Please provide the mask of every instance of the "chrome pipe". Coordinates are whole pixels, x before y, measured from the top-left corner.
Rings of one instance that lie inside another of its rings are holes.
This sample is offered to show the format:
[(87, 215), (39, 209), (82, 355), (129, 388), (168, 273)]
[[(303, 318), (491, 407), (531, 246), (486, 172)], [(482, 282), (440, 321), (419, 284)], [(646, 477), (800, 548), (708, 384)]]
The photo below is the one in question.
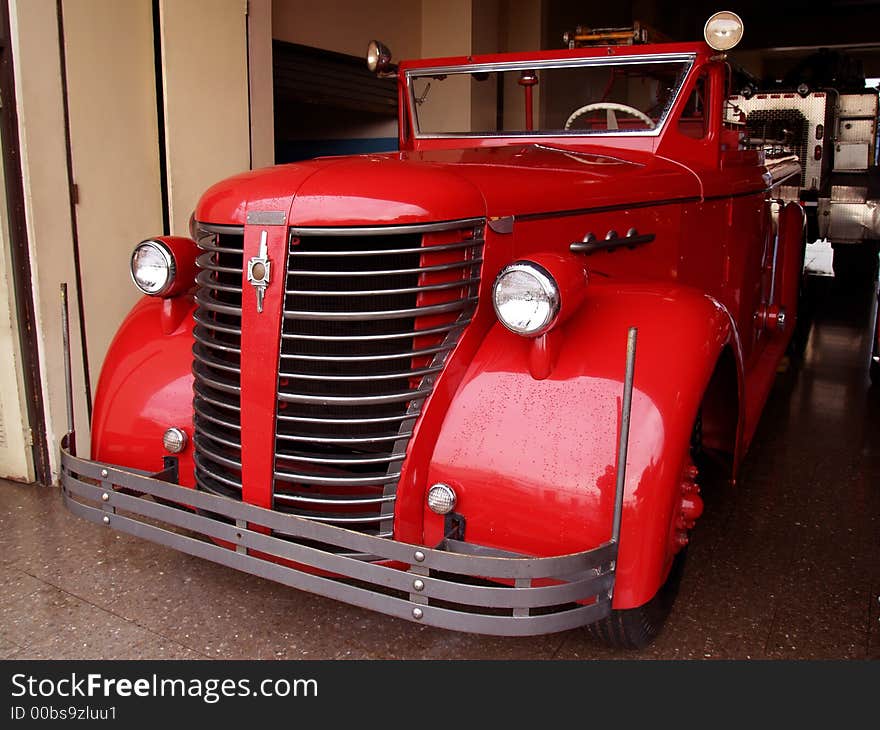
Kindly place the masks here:
[(630, 327), (628, 332), (626, 356), (626, 366), (621, 414), (621, 424), (616, 471), (616, 488), (611, 541), (615, 544), (619, 544), (620, 529), (623, 505), (625, 484), (626, 464), (630, 424), (637, 338), (637, 327)]
[(63, 358), (65, 377), (65, 386), (67, 421), (67, 445), (71, 455), (76, 456), (75, 423), (73, 393), (71, 360), (70, 343), (70, 330), (67, 283), (63, 282), (60, 287), (61, 291), (62, 323), (62, 336)]

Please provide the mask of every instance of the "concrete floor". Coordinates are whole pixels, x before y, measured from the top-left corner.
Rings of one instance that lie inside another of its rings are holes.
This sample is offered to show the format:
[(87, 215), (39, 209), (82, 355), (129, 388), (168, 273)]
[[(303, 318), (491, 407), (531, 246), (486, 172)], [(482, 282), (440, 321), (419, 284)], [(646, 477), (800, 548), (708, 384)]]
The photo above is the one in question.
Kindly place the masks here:
[(0, 658), (425, 658), (432, 659), (501, 658), (880, 658), (880, 388), (870, 388), (866, 372), (869, 294), (827, 279), (815, 279), (812, 303), (816, 316), (801, 359), (778, 377), (737, 486), (705, 489), (707, 511), (695, 530), (678, 601), (661, 637), (645, 652), (614, 652), (593, 641), (583, 630), (529, 639), (487, 638), (418, 626), (301, 592), (82, 522), (65, 511), (57, 489), (0, 482)]

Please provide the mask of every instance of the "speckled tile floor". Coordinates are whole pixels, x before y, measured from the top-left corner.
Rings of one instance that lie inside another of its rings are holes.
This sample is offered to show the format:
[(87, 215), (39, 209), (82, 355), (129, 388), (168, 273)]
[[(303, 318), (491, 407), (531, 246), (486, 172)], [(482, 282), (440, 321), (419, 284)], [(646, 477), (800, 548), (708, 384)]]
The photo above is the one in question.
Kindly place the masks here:
[(0, 482), (0, 658), (427, 658), (431, 659), (494, 658), (880, 658), (880, 388), (870, 388), (866, 372), (868, 295), (827, 279), (813, 280), (815, 321), (801, 359), (778, 377), (736, 487), (721, 485), (705, 490), (707, 510), (694, 533), (679, 599), (660, 638), (645, 652), (613, 652), (579, 630), (546, 637), (511, 639), (472, 636), (419, 626), (307, 594), (80, 521), (63, 508), (58, 489)]

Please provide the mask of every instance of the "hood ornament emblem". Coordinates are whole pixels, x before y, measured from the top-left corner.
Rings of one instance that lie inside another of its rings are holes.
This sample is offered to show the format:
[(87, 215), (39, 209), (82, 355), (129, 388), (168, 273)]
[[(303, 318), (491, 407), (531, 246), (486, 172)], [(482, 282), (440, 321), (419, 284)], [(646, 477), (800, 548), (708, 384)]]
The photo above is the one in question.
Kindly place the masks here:
[(263, 302), (266, 289), (270, 282), (270, 278), (271, 262), (268, 257), (267, 241), (268, 235), (266, 230), (262, 230), (261, 235), (259, 253), (258, 257), (253, 257), (248, 261), (247, 272), (247, 279), (250, 284), (254, 286), (256, 295), (258, 313), (262, 313), (263, 309)]

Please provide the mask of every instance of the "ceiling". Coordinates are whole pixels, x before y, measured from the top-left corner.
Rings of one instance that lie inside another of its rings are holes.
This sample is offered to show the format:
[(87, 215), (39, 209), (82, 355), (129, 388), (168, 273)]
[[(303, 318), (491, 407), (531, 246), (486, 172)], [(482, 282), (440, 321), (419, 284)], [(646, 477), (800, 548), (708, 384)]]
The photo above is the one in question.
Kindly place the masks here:
[(590, 27), (629, 26), (635, 19), (647, 24), (674, 40), (697, 40), (701, 38), (704, 23), (711, 14), (720, 10), (734, 10), (744, 19), (745, 33), (739, 51), (761, 59), (766, 73), (773, 73), (821, 47), (844, 50), (862, 61), (866, 76), (880, 76), (880, 0), (827, 0), (817, 3), (806, 0), (748, 0), (709, 2), (705, 0), (618, 0), (613, 3), (586, 3), (575, 0), (545, 0), (544, 45), (548, 48), (562, 48), (561, 34), (579, 24)]

